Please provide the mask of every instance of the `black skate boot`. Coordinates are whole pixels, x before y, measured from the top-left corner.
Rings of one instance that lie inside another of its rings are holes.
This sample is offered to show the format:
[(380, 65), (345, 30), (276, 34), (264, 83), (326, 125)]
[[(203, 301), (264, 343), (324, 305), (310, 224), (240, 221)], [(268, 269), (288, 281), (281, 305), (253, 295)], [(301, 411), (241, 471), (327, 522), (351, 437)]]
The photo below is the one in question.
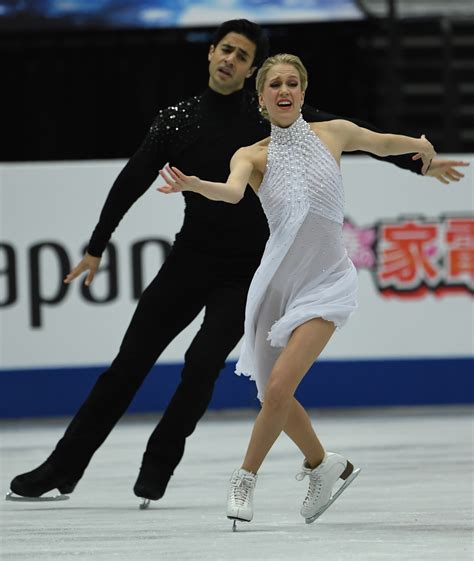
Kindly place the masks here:
[(172, 472), (159, 466), (147, 464), (142, 464), (139, 474), (133, 489), (135, 495), (140, 498), (144, 499), (139, 509), (147, 509), (151, 500), (159, 500), (164, 496), (168, 483), (172, 475)]
[[(42, 464), (32, 471), (17, 476), (12, 480), (10, 486), (11, 492), (6, 497), (7, 500), (22, 500), (26, 501), (31, 500), (64, 500), (68, 498), (67, 494), (72, 493), (78, 482), (82, 474), (72, 474), (58, 468), (51, 462), (47, 460)], [(54, 489), (58, 489), (60, 495), (53, 497), (42, 497), (43, 494)], [(17, 497), (11, 494), (14, 493)]]

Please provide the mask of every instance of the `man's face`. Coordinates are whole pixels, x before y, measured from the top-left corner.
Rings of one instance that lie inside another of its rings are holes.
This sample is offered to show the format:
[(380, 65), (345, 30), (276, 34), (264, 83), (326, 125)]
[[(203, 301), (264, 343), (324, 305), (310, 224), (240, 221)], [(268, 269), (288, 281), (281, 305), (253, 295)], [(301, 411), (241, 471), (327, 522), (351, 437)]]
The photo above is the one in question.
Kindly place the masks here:
[(246, 37), (234, 32), (230, 32), (223, 37), (216, 46), (211, 45), (208, 56), (209, 64), (209, 86), (217, 92), (226, 95), (234, 92), (242, 88), (246, 79), (250, 77), (254, 72), (256, 68), (252, 66), (256, 50), (256, 45)]

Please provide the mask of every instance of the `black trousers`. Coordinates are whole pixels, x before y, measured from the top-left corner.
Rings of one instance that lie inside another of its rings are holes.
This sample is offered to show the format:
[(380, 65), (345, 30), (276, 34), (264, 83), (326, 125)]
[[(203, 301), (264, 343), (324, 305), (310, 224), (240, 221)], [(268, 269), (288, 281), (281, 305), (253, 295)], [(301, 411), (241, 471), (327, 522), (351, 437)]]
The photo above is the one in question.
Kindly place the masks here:
[(215, 382), (230, 352), (242, 337), (246, 296), (257, 262), (240, 267), (230, 260), (200, 254), (193, 251), (174, 248), (155, 278), (142, 294), (117, 356), (107, 370), (100, 375), (91, 392), (73, 419), (49, 459), (57, 466), (80, 477), (93, 455), (125, 412), (149, 371), (168, 344), (205, 308), (204, 321), (186, 353), (180, 382), (168, 406), (148, 442), (144, 457), (145, 462), (172, 473), (182, 458), (186, 437), (190, 436), (210, 403)]

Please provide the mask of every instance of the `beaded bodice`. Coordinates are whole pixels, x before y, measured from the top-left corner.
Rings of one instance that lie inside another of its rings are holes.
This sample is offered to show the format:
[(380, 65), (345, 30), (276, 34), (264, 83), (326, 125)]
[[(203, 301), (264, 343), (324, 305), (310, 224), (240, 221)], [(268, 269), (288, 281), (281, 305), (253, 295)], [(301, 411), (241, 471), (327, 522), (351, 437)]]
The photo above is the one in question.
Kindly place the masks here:
[(305, 120), (300, 116), (290, 127), (282, 128), (272, 124), (271, 129), (271, 140), (268, 147), (267, 165), (264, 178), (258, 192), (271, 230), (285, 221), (296, 219), (302, 215), (311, 212), (342, 224), (344, 208), (344, 193), (340, 170), (334, 158)]

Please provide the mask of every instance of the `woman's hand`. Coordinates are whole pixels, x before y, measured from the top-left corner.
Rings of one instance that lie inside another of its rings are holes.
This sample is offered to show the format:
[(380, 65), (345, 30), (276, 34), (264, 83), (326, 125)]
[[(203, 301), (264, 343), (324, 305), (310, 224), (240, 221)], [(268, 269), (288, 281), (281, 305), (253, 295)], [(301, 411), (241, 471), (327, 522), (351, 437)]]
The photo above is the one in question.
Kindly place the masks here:
[(426, 139), (425, 135), (421, 135), (422, 146), (419, 152), (412, 157), (413, 160), (417, 160), (421, 158), (422, 159), (423, 165), (421, 172), (424, 176), (428, 171), (430, 166), (433, 159), (436, 155), (433, 145)]
[(84, 256), (77, 266), (72, 269), (65, 278), (64, 281), (65, 284), (69, 284), (77, 277), (84, 272), (89, 271), (85, 281), (85, 285), (88, 286), (92, 283), (94, 277), (99, 267), (101, 259), (100, 257), (96, 257), (91, 255), (86, 252)]
[(194, 176), (187, 176), (178, 169), (167, 164), (159, 173), (162, 179), (166, 182), (165, 186), (157, 188), (156, 190), (166, 194), (184, 191), (192, 191), (197, 192), (199, 191), (200, 181), (198, 177)]

